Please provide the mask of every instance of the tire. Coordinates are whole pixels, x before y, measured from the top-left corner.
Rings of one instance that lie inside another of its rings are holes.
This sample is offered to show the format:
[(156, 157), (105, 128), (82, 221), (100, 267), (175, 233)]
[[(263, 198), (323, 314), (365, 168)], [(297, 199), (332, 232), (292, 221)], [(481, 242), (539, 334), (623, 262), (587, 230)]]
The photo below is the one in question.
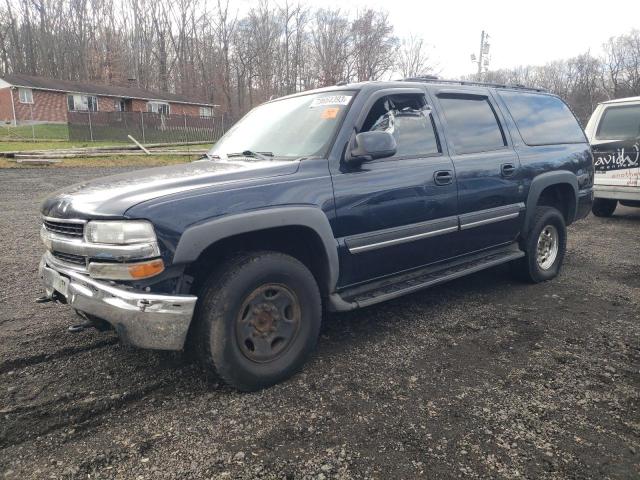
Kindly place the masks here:
[(596, 198), (593, 203), (592, 212), (595, 216), (600, 217), (611, 217), (613, 214), (617, 206), (617, 200), (612, 199)]
[(319, 290), (313, 275), (303, 264), (291, 256), (274, 252), (249, 252), (230, 259), (216, 272), (209, 277), (202, 289), (195, 316), (192, 343), (196, 348), (196, 354), (200, 362), (206, 367), (214, 370), (229, 385), (243, 391), (254, 391), (270, 386), (288, 378), (300, 368), (314, 349), (318, 338), (321, 321), (321, 299)]
[[(521, 248), (525, 251), (525, 256), (511, 264), (512, 272), (518, 279), (532, 283), (538, 283), (555, 278), (559, 273), (565, 256), (567, 235), (564, 217), (555, 207), (537, 206), (531, 229), (527, 237), (521, 243)], [(541, 256), (538, 255), (539, 239), (542, 242)], [(549, 244), (548, 252), (544, 247)], [(548, 239), (554, 237), (553, 243)], [(540, 238), (544, 231), (544, 239)], [(546, 257), (542, 252), (547, 252)]]

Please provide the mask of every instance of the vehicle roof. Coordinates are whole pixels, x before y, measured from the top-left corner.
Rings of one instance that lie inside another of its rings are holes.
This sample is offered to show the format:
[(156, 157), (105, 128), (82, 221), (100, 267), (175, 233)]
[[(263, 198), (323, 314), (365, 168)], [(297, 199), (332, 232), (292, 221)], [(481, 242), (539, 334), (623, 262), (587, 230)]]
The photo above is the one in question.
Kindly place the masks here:
[(551, 93), (541, 88), (527, 87), (520, 85), (514, 85), (479, 82), (463, 80), (447, 80), (428, 77), (417, 77), (398, 80), (388, 81), (368, 81), (353, 83), (342, 83), (330, 86), (295, 93), (291, 95), (274, 99), (274, 101), (289, 97), (317, 93), (348, 90), (369, 91), (390, 88), (408, 88), (416, 84), (439, 87), (455, 87), (456, 90), (472, 90), (478, 87), (502, 89), (513, 91), (529, 92), (550, 94)]
[(635, 97), (630, 97), (615, 99), (610, 100), (602, 102), (601, 103), (601, 104), (605, 105), (621, 103), (634, 102), (639, 102), (640, 104), (640, 96), (633, 96)]

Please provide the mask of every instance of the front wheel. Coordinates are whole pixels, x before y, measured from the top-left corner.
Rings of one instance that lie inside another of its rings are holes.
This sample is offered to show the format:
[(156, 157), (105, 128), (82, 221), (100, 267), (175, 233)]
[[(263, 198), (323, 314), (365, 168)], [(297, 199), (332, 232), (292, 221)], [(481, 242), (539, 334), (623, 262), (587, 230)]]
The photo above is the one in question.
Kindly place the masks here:
[(252, 252), (240, 255), (230, 260), (208, 279), (204, 286), (194, 320), (193, 342), (197, 349), (198, 357), (205, 366), (213, 368), (226, 383), (240, 390), (251, 391), (270, 386), (289, 377), (299, 369), (314, 348), (318, 337), (321, 320), (321, 300), (319, 291), (313, 275), (302, 263), (290, 256), (275, 252)]
[(561, 268), (565, 254), (567, 236), (564, 218), (558, 210), (552, 207), (538, 206), (536, 210), (532, 226), (527, 238), (523, 240), (521, 245), (525, 253), (524, 257), (512, 263), (512, 270), (516, 277), (525, 281), (536, 283), (552, 279), (557, 276)]
[(617, 206), (617, 200), (613, 199), (599, 198), (595, 198), (592, 207), (592, 212), (595, 216), (600, 217), (608, 217), (612, 216)]

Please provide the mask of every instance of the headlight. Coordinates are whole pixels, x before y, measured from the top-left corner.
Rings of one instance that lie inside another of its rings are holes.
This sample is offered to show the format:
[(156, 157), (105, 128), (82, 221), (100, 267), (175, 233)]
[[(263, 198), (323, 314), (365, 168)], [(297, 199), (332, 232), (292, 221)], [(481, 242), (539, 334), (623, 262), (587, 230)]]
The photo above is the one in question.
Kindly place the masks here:
[(128, 221), (89, 221), (85, 228), (85, 238), (87, 242), (96, 243), (122, 245), (156, 241), (156, 236), (152, 224), (146, 221)]

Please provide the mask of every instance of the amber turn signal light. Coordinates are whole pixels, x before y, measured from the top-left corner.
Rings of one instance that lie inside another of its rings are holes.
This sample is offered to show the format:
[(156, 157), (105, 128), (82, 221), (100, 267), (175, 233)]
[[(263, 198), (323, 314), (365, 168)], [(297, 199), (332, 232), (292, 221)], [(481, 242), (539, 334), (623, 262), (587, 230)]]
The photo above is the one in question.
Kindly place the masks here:
[(92, 278), (114, 280), (138, 280), (148, 278), (156, 275), (164, 271), (164, 263), (160, 258), (151, 260), (133, 263), (113, 263), (91, 262), (88, 267), (89, 274)]
[(142, 279), (151, 277), (156, 275), (160, 273), (164, 270), (164, 262), (160, 259), (150, 261), (133, 264), (128, 266), (128, 270), (131, 278), (136, 279)]

